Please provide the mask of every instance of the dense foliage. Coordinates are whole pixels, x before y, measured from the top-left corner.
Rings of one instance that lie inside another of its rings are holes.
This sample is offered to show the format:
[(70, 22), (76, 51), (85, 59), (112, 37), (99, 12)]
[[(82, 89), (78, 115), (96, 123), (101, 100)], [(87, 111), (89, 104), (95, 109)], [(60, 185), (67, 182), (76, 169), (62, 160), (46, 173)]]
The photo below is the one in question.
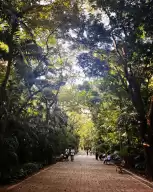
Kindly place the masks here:
[[(107, 32), (105, 34), (98, 30), (96, 32), (99, 36), (97, 37), (103, 36), (105, 40), (97, 41), (96, 36), (94, 41), (92, 37), (91, 42), (96, 42), (96, 43), (91, 50), (91, 43), (86, 43), (86, 53), (82, 53), (78, 58), (79, 63), (85, 73), (93, 79), (99, 79), (98, 85), (98, 89), (102, 97), (102, 101), (97, 105), (93, 105), (94, 111), (93, 116), (98, 130), (100, 130), (100, 137), (105, 135), (105, 129), (107, 129), (107, 136), (109, 139), (109, 143), (113, 143), (116, 139), (128, 147), (130, 152), (130, 147), (141, 148), (144, 144), (144, 148), (146, 163), (146, 171), (149, 177), (153, 177), (153, 147), (152, 140), (153, 142), (152, 123), (152, 109), (148, 117), (146, 118), (149, 106), (148, 104), (151, 96), (152, 96), (152, 88), (151, 84), (152, 80), (152, 32), (152, 12), (151, 10), (153, 5), (152, 1), (122, 1), (118, 0), (114, 1), (102, 0), (103, 1), (90, 0), (91, 10), (90, 15), (96, 15), (97, 25), (106, 23), (104, 27)], [(105, 39), (109, 39), (112, 41), (106, 41), (108, 46), (104, 46), (106, 43)], [(120, 138), (117, 138), (118, 132), (120, 133)], [(102, 19), (105, 14), (106, 19)], [(106, 142), (102, 137), (102, 142)], [(147, 126), (147, 118), (149, 123)], [(112, 135), (114, 139), (110, 139)]]
[[(56, 1), (53, 3), (45, 1), (42, 3), (34, 0), (22, 1), (12, 0), (14, 1), (1, 1), (0, 2), (0, 129), (0, 150), (1, 154), (0, 163), (0, 182), (9, 182), (26, 176), (55, 161), (55, 156), (59, 155), (70, 145), (78, 146), (78, 138), (74, 132), (68, 129), (68, 118), (65, 112), (58, 106), (58, 96), (60, 89), (67, 81), (67, 72), (62, 72), (69, 69), (69, 64), (67, 58), (62, 58), (61, 47), (62, 42), (55, 37), (60, 34), (60, 30), (68, 30), (64, 27), (70, 22), (67, 18), (67, 14), (76, 8), (67, 1), (60, 2)], [(63, 17), (57, 13), (60, 10), (65, 10), (65, 18), (63, 23)]]

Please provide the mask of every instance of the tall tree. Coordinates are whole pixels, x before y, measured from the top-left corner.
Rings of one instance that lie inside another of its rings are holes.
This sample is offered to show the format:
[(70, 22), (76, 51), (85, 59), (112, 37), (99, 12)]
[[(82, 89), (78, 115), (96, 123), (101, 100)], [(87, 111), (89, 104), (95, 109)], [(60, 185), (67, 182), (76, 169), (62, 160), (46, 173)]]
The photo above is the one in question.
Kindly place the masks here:
[[(152, 7), (153, 5), (151, 1), (140, 1), (137, 3), (134, 1), (104, 1), (106, 0), (100, 1), (91, 0), (90, 3), (91, 7), (97, 11), (94, 12), (97, 17), (95, 19), (97, 27), (100, 23), (104, 27), (107, 33), (103, 33), (104, 29), (95, 28), (90, 31), (84, 30), (81, 34), (98, 34), (99, 40), (92, 38), (90, 42), (97, 42), (97, 43), (92, 46), (88, 41), (85, 45), (91, 48), (89, 54), (85, 53), (81, 54), (79, 58), (81, 65), (86, 73), (90, 76), (95, 77), (103, 77), (107, 75), (109, 70), (114, 70), (117, 75), (117, 77), (122, 84), (123, 89), (127, 92), (137, 113), (137, 121), (139, 122), (138, 131), (141, 136), (142, 143), (148, 143), (149, 147), (145, 147), (145, 151), (147, 163), (147, 174), (151, 177), (153, 177), (153, 156), (152, 156), (153, 146), (152, 139), (153, 135), (151, 126), (147, 126), (146, 116), (147, 110), (147, 102), (151, 92), (148, 88), (148, 86), (152, 76), (152, 48), (151, 44), (152, 34), (152, 15), (150, 7)], [(107, 22), (102, 20), (104, 13), (109, 22), (106, 28), (104, 26), (104, 22)], [(102, 46), (106, 39), (110, 39), (112, 42), (107, 40), (107, 46)], [(88, 15), (93, 18), (92, 13)], [(148, 23), (151, 23), (149, 28)], [(149, 19), (148, 14), (150, 17)]]

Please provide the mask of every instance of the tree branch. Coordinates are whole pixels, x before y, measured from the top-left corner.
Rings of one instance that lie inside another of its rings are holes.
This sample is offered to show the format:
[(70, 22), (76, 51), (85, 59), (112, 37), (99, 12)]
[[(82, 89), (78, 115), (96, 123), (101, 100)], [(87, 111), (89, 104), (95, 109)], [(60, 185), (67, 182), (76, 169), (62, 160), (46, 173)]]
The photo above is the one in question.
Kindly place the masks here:
[(48, 86), (46, 85), (44, 86), (37, 91), (30, 95), (27, 99), (22, 105), (17, 112), (16, 115), (19, 116), (19, 115), (26, 106), (28, 103), (33, 97), (34, 96), (38, 94), (40, 92), (46, 87)]

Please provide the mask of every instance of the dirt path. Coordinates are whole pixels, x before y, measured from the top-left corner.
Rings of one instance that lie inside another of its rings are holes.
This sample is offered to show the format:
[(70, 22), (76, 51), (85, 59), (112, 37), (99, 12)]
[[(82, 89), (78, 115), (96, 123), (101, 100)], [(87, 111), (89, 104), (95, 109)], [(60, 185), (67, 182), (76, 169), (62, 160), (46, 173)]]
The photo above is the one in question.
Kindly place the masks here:
[(93, 156), (77, 155), (74, 162), (61, 162), (54, 165), (43, 171), (24, 181), (12, 188), (8, 188), (5, 192), (7, 191), (12, 192), (153, 192), (153, 189), (146, 186), (133, 178), (127, 174), (119, 174), (115, 172), (115, 167), (107, 165), (103, 165), (101, 161), (96, 161)]

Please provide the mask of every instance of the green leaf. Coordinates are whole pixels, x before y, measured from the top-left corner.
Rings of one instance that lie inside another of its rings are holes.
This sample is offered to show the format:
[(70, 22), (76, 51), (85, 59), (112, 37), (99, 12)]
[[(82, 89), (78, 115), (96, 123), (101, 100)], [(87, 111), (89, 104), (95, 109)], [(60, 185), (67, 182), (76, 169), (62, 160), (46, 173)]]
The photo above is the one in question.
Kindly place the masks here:
[(1, 41), (0, 42), (0, 49), (8, 53), (9, 52), (9, 48), (8, 45)]
[(55, 37), (50, 37), (48, 41), (48, 44), (51, 45), (56, 45), (57, 41)]

